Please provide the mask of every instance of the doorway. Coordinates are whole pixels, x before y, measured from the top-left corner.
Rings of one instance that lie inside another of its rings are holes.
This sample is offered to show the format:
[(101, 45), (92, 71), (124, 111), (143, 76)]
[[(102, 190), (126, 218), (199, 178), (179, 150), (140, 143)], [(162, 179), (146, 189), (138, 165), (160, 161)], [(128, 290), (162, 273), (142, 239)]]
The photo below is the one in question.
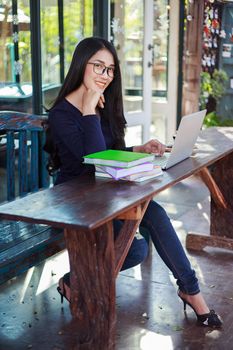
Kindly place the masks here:
[(125, 114), (128, 125), (126, 139), (128, 145), (145, 142), (149, 139), (153, 138), (157, 138), (166, 143), (170, 139), (171, 139), (176, 127), (177, 95), (178, 57), (179, 8), (178, 2), (173, 0), (147, 0), (143, 1), (139, 0), (112, 0), (110, 13), (111, 17), (110, 39), (113, 43), (117, 50), (120, 61), (123, 81), (124, 103)]

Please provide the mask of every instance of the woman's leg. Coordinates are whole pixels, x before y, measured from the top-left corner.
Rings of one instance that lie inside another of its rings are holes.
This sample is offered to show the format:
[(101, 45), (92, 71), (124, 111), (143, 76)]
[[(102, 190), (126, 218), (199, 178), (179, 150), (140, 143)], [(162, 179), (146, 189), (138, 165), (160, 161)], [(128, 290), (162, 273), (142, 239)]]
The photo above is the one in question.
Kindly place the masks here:
[[(146, 228), (149, 232), (154, 245), (158, 253), (164, 262), (171, 271), (177, 280), (177, 284), (179, 287), (179, 296), (192, 305), (197, 315), (209, 314), (209, 309), (200, 291), (197, 278), (196, 279), (195, 271), (192, 269), (189, 261), (166, 212), (159, 204), (154, 201), (151, 201), (146, 211), (140, 226)], [(221, 323), (218, 319), (216, 324), (220, 325)], [(213, 325), (216, 325), (215, 320)]]
[(176, 279), (180, 290), (185, 293), (194, 295), (200, 291), (199, 288), (198, 281), (195, 275), (195, 272), (192, 268), (179, 239), (174, 229), (166, 212), (159, 204), (154, 201), (151, 201), (148, 206), (143, 218), (140, 226), (146, 228), (149, 232), (154, 245), (158, 253), (164, 262), (171, 271)]
[[(141, 263), (147, 257), (148, 253), (148, 244), (144, 238), (143, 237), (137, 238), (139, 237), (134, 237), (133, 241), (121, 269), (121, 271), (128, 269), (137, 265)], [(117, 236), (119, 234), (120, 230), (124, 223), (120, 220), (115, 220), (113, 221), (114, 235), (115, 240)]]

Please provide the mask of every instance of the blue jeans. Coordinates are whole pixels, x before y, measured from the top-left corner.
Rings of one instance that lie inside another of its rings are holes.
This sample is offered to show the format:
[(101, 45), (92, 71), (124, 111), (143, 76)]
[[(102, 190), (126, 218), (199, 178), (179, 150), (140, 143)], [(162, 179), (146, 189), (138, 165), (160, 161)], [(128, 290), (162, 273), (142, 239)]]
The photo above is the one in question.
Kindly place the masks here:
[[(159, 255), (170, 270), (177, 281), (177, 284), (182, 292), (192, 295), (196, 294), (200, 291), (199, 288), (198, 281), (195, 275), (195, 271), (192, 269), (189, 261), (166, 212), (159, 204), (154, 201), (151, 201), (148, 206), (140, 225), (139, 230), (142, 228), (148, 232)], [(135, 237), (133, 242), (123, 265), (122, 270), (132, 267), (142, 262), (147, 255), (148, 251), (148, 246), (146, 240), (142, 239), (138, 240)], [(114, 228), (115, 236), (118, 232), (122, 223), (119, 221), (114, 221)]]
[[(137, 265), (144, 261), (148, 254), (149, 249), (148, 248), (148, 244), (146, 240), (142, 237), (139, 239), (135, 237), (131, 245), (125, 260), (121, 269), (121, 271), (128, 269)], [(113, 222), (114, 236), (115, 240), (120, 230), (123, 225), (123, 221), (118, 220), (114, 220)]]

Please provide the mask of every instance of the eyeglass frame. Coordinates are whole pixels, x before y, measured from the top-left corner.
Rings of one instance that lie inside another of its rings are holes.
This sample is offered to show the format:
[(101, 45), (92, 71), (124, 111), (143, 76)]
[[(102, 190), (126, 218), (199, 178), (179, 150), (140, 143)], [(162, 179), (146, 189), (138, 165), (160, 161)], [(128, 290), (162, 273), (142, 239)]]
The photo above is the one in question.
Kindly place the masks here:
[[(87, 64), (92, 64), (93, 66), (93, 72), (99, 75), (103, 75), (105, 72), (105, 71), (107, 72), (107, 76), (112, 79), (115, 77), (115, 68), (113, 67), (108, 67), (101, 63), (95, 62), (87, 62)], [(95, 71), (96, 65), (98, 65), (104, 67), (102, 71), (102, 73), (97, 72)], [(112, 70), (113, 74), (113, 76), (110, 76), (109, 74), (109, 70)]]

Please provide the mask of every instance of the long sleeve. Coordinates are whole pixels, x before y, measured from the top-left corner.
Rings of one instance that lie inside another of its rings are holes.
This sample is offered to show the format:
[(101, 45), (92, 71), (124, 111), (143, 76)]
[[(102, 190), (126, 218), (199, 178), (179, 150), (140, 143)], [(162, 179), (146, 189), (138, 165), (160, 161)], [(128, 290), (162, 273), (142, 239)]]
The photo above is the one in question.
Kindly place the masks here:
[(49, 124), (52, 132), (53, 140), (57, 148), (59, 157), (61, 162), (61, 166), (59, 174), (60, 177), (59, 182), (65, 181), (79, 175), (89, 172), (94, 169), (83, 164), (83, 156), (87, 154), (99, 151), (106, 149), (105, 139), (101, 127), (100, 118), (96, 115), (82, 116), (81, 112), (68, 102), (65, 100), (50, 111), (49, 116)]
[(70, 152), (79, 162), (84, 155), (106, 149), (104, 137), (102, 132), (99, 118), (95, 115), (92, 115), (78, 118), (73, 116), (68, 115), (68, 113), (63, 111), (55, 111), (50, 113), (49, 119), (49, 123), (51, 127), (55, 142), (57, 144), (61, 154), (68, 152)]

